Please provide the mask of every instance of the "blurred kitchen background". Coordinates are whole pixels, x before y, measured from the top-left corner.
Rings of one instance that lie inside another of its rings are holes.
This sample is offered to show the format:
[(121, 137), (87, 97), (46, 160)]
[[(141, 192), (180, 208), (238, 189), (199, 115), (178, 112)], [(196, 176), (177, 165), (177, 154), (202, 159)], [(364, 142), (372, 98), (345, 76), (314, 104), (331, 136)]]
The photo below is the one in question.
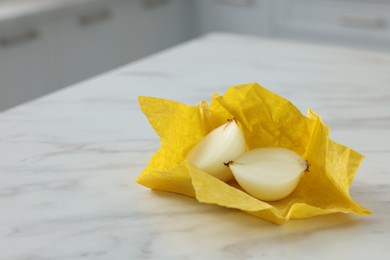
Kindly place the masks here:
[(386, 52), (390, 51), (390, 0), (157, 0), (0, 0), (0, 111), (6, 109), (128, 63), (195, 37), (212, 32), (229, 32), (325, 44), (337, 45)]

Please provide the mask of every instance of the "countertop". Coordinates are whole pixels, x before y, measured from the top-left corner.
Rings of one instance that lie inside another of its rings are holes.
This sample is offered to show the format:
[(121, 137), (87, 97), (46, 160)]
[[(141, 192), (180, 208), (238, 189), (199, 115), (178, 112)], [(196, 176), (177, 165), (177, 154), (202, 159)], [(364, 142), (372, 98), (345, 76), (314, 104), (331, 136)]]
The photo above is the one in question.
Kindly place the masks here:
[[(0, 259), (260, 259), (366, 259), (386, 259), (390, 254), (390, 170), (387, 164), (390, 154), (390, 55), (381, 53), (226, 34), (212, 34), (194, 40), (4, 112), (0, 113)], [(279, 226), (236, 210), (198, 203), (194, 199), (180, 195), (150, 190), (135, 183), (135, 179), (147, 164), (150, 157), (159, 147), (159, 140), (139, 108), (136, 96), (143, 95), (167, 98), (194, 105), (203, 99), (208, 101), (213, 92), (223, 94), (229, 86), (249, 82), (256, 82), (289, 99), (304, 113), (311, 106), (331, 128), (331, 138), (364, 154), (366, 157), (357, 174), (351, 190), (352, 198), (373, 211), (373, 215), (366, 217), (352, 215), (334, 214), (302, 220), (293, 220), (284, 225)]]

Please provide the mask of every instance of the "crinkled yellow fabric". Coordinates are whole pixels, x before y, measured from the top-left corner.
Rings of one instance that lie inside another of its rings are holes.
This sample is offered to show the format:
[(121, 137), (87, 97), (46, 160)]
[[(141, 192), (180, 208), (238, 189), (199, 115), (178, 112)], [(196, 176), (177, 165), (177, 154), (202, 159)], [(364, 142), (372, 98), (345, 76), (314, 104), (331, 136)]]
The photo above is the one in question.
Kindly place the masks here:
[[(302, 115), (298, 109), (289, 101), (254, 83), (231, 87), (222, 97), (214, 93), (209, 107), (203, 100), (198, 106), (191, 106), (168, 100), (150, 97), (139, 97), (139, 102), (142, 110), (161, 139), (161, 147), (152, 157), (147, 167), (136, 180), (140, 184), (153, 189), (179, 193), (196, 198), (199, 202), (215, 204), (225, 207), (239, 209), (250, 214), (281, 225), (290, 219), (304, 218), (338, 212), (367, 215), (371, 212), (351, 199), (349, 189), (363, 156), (355, 151), (329, 139), (329, 129), (313, 111), (309, 110), (307, 116)], [(274, 202), (265, 202), (251, 196), (242, 190), (236, 182), (225, 183), (184, 160), (187, 154), (208, 132), (235, 117), (244, 134), (249, 150), (259, 147), (274, 146), (284, 147), (294, 150), (310, 163), (310, 172), (304, 174), (294, 192), (285, 199)]]

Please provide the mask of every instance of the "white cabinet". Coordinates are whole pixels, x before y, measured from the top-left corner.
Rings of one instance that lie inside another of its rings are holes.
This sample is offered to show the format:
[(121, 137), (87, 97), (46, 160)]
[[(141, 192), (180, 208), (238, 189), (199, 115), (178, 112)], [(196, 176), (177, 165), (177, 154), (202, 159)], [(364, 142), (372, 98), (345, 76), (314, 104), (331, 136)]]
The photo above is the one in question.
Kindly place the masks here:
[(384, 0), (194, 0), (194, 19), (196, 23), (198, 34), (202, 34), (214, 31), (223, 31), (293, 39), (305, 41), (318, 42), (390, 51), (390, 0)]
[(61, 60), (59, 61), (62, 67), (62, 79), (65, 86), (87, 78), (122, 64), (118, 59), (122, 51), (120, 48), (120, 31), (116, 28), (121, 22), (113, 6), (109, 4), (99, 4), (92, 6), (88, 6), (76, 10), (60, 18), (59, 28), (58, 32), (59, 36), (58, 48), (61, 54)]
[(86, 8), (81, 8), (61, 20), (61, 27), (59, 31), (62, 38), (60, 42), (62, 55), (63, 75), (66, 85), (73, 83), (135, 60), (178, 43), (185, 40), (184, 31), (183, 11), (189, 0), (171, 0), (169, 1), (119, 1), (114, 5), (105, 2)]
[(390, 50), (390, 1), (386, 0), (210, 0), (92, 0), (78, 2), (74, 0), (68, 7), (64, 6), (60, 9), (13, 21), (0, 23), (0, 110), (7, 108), (135, 60), (188, 39), (194, 36), (216, 31), (223, 31), (322, 42)]
[(123, 4), (120, 11), (125, 21), (122, 25), (125, 25), (121, 30), (123, 49), (130, 49), (129, 46), (134, 46), (133, 50), (136, 50), (130, 57), (140, 58), (146, 55), (174, 45), (178, 43), (193, 37), (192, 31), (190, 32), (193, 21), (188, 15), (191, 13), (192, 0), (147, 0), (145, 1), (131, 1), (127, 4)]
[(321, 42), (328, 42), (340, 44), (345, 44), (349, 46), (365, 47), (390, 50), (390, 1), (376, 0), (370, 1), (348, 0), (279, 0), (272, 3), (275, 5), (274, 28), (274, 35), (284, 37)]
[(190, 35), (186, 30), (190, 27), (189, 22), (185, 14), (188, 13), (191, 2), (187, 0), (113, 0), (109, 1), (91, 1), (78, 5), (29, 18), (23, 18), (0, 24), (0, 111), (93, 76), (140, 58), (188, 39)]
[(0, 28), (0, 110), (8, 108), (16, 104), (22, 103), (47, 93), (49, 86), (59, 86), (59, 73), (57, 65), (57, 53), (53, 42), (54, 32), (53, 24), (49, 22), (44, 24), (37, 23), (29, 21), (23, 24), (13, 23), (2, 24)]
[(197, 20), (198, 31), (202, 34), (214, 31), (222, 31), (260, 35), (265, 35), (269, 34), (269, 8), (268, 0), (197, 0), (195, 5), (197, 12), (196, 22)]

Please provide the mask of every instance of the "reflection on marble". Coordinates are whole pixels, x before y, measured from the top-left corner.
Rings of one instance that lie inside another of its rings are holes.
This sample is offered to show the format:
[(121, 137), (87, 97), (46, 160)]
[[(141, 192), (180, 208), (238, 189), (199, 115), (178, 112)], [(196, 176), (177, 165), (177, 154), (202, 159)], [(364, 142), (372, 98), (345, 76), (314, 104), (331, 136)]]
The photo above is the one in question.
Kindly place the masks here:
[[(254, 259), (264, 258), (345, 259), (369, 257), (383, 260), (389, 255), (390, 231), (390, 172), (386, 163), (390, 156), (389, 120), (390, 116), (390, 55), (363, 51), (213, 33), (80, 84), (65, 89), (0, 114), (0, 259)], [(352, 197), (374, 212), (370, 217), (337, 214), (302, 220), (294, 220), (281, 227), (238, 211), (199, 203), (192, 199), (179, 195), (149, 190), (133, 182), (159, 145), (159, 140), (140, 111), (137, 102), (137, 95), (158, 96), (193, 104), (210, 97), (213, 92), (223, 93), (228, 86), (246, 82), (256, 82), (289, 99), (304, 112), (310, 106), (332, 127), (331, 138), (366, 154), (366, 159), (360, 168), (351, 191)]]

